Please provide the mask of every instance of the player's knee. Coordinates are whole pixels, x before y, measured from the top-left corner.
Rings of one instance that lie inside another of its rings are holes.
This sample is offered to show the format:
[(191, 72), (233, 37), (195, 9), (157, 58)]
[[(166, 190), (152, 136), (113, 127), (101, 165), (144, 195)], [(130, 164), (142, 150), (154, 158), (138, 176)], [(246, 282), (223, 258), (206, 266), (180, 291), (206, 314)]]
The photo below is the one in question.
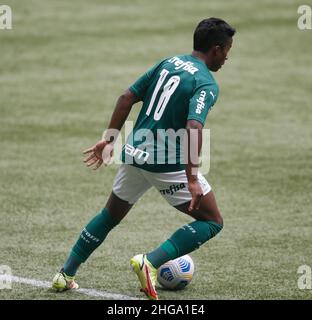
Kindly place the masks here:
[(223, 219), (221, 214), (219, 214), (213, 221), (217, 223), (223, 227), (224, 224)]
[(205, 225), (205, 232), (204, 232), (207, 238), (206, 237), (206, 241), (214, 237), (222, 230), (223, 226), (224, 225), (215, 221), (209, 220), (201, 222)]
[(211, 214), (207, 215), (206, 216), (207, 219), (203, 219), (202, 222), (204, 222), (206, 224), (207, 230), (208, 239), (209, 239), (217, 235), (223, 228), (223, 219), (220, 213), (213, 215), (210, 213)]
[(211, 221), (216, 223), (222, 226), (223, 228), (223, 219), (221, 214), (218, 210), (217, 212), (207, 212), (204, 216), (204, 220), (207, 221)]

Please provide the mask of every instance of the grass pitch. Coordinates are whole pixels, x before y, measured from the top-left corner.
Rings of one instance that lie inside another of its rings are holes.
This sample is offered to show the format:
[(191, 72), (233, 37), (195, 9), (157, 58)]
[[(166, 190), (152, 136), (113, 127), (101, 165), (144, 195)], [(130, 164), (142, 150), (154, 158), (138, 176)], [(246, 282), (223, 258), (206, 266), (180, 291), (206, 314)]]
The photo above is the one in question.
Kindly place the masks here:
[[(82, 163), (82, 150), (94, 144), (100, 137), (108, 122), (118, 96), (143, 72), (163, 57), (191, 52), (193, 31), (199, 20), (211, 16), (221, 17), (238, 29), (229, 60), (216, 76), (221, 90), (219, 101), (209, 115), (206, 126), (211, 129), (211, 169), (207, 177), (216, 195), (225, 223), (222, 233), (192, 254), (197, 273), (192, 283), (182, 292), (159, 291), (161, 299), (311, 299), (311, 290), (299, 290), (297, 268), (304, 264), (312, 266), (311, 244), (312, 230), (311, 200), (312, 162), (312, 117), (311, 112), (312, 90), (312, 30), (300, 31), (297, 27), (297, 9), (302, 1), (243, 1), (146, 1), (140, 0), (72, 1), (6, 0), (13, 10), (13, 30), (0, 30), (0, 189), (0, 264), (10, 265), (15, 276), (49, 281), (62, 264), (82, 228), (105, 203), (118, 167), (112, 166), (96, 172), (87, 170)], [(129, 267), (129, 258), (135, 254), (152, 250), (189, 219), (169, 206), (155, 190), (150, 190), (135, 206), (118, 228), (111, 233), (105, 242), (79, 271), (78, 280), (82, 287), (141, 297), (136, 279)], [(0, 290), (0, 299), (92, 299), (77, 293), (56, 294), (51, 291), (14, 283), (12, 290)], [(140, 107), (136, 104), (129, 119), (134, 120)]]

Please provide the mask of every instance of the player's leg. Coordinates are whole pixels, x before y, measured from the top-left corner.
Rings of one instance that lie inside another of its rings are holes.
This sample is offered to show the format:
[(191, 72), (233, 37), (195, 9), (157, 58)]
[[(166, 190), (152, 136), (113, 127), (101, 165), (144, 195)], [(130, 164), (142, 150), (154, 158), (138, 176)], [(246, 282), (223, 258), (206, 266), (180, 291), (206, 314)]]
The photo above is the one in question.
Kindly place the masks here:
[(105, 206), (97, 215), (92, 218), (82, 231), (79, 237), (63, 267), (64, 273), (69, 276), (74, 276), (79, 268), (80, 264), (85, 262), (97, 247), (101, 245), (111, 230), (120, 223), (120, 221), (124, 218), (131, 208), (132, 205), (116, 196), (112, 191), (111, 194)]
[[(167, 187), (176, 186), (169, 190), (177, 190), (171, 193), (162, 193), (168, 202), (177, 209), (189, 215), (196, 220), (179, 228), (171, 237), (161, 244), (161, 246), (147, 254), (147, 259), (156, 269), (166, 262), (189, 253), (197, 249), (203, 244), (220, 232), (223, 226), (223, 220), (220, 212), (217, 206), (215, 198), (211, 188), (205, 178), (201, 174), (199, 177), (204, 196), (202, 197), (199, 209), (192, 212), (188, 212), (188, 208), (191, 200), (191, 195), (187, 187), (187, 180), (183, 173), (179, 173), (170, 177), (167, 182)], [(160, 180), (163, 184), (166, 179), (163, 177), (160, 179), (155, 181), (155, 186), (159, 188), (158, 181)], [(162, 188), (166, 188), (166, 186), (161, 186)], [(179, 190), (177, 186), (181, 187)], [(183, 203), (183, 197), (185, 201)]]
[(119, 169), (114, 181), (113, 190), (104, 208), (94, 217), (91, 220), (82, 231), (77, 241), (73, 247), (60, 273), (55, 276), (56, 281), (53, 280), (53, 287), (57, 289), (64, 289), (64, 279), (68, 281), (67, 289), (71, 289), (71, 283), (74, 282), (74, 277), (80, 265), (87, 260), (94, 250), (104, 241), (108, 234), (127, 214), (133, 205), (146, 190), (150, 187), (144, 177), (140, 175), (139, 170), (123, 164)]
[(74, 280), (77, 271), (81, 264), (87, 260), (92, 253), (105, 239), (110, 231), (124, 218), (133, 205), (119, 198), (112, 192), (105, 207), (95, 216), (89, 222), (82, 231), (77, 241), (71, 251), (60, 272), (55, 277), (53, 281), (53, 287), (59, 290), (76, 289), (79, 287)]

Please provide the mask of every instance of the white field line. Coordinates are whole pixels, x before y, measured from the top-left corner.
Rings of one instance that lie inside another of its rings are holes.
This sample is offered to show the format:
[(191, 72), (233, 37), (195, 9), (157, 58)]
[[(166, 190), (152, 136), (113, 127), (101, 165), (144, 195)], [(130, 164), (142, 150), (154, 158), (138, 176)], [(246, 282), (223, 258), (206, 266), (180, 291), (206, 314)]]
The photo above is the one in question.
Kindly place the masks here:
[[(108, 299), (119, 300), (141, 300), (140, 298), (119, 294), (102, 291), (91, 289), (78, 288), (80, 289), (74, 291), (91, 297), (100, 297)], [(51, 283), (47, 281), (42, 281), (34, 279), (24, 278), (15, 276), (11, 276), (10, 279), (13, 282), (29, 285), (36, 287), (47, 288), (51, 288)]]

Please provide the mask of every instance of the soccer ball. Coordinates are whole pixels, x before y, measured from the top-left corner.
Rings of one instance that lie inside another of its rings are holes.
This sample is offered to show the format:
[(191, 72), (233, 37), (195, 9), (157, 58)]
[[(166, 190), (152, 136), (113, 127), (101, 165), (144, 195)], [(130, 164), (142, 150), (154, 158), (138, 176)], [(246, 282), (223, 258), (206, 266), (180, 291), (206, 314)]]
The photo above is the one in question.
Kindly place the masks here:
[(157, 273), (157, 279), (160, 284), (165, 288), (171, 290), (180, 290), (190, 283), (193, 277), (194, 273), (194, 263), (192, 259), (189, 255), (185, 255), (174, 260), (171, 260), (159, 267)]

